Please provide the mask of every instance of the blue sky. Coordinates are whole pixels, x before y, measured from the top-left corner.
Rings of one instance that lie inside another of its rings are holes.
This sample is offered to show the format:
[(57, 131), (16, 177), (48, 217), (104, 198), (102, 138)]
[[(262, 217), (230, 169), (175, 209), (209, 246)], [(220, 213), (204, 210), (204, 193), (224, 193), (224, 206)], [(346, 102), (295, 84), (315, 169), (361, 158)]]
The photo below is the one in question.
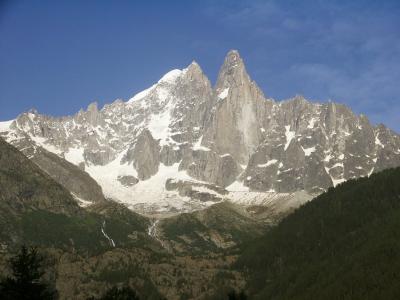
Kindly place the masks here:
[(96, 100), (101, 106), (118, 98), (126, 99), (155, 82), (166, 72), (175, 68), (185, 68), (193, 59), (199, 63), (212, 82), (216, 79), (219, 68), (227, 51), (238, 48), (246, 64), (248, 71), (267, 96), (280, 100), (301, 94), (310, 100), (324, 102), (330, 99), (348, 105), (357, 113), (365, 113), (373, 123), (383, 122), (400, 133), (400, 1), (306, 1), (223, 1), (41, 1), (2, 1), (0, 5), (0, 120), (12, 119), (22, 112), (34, 107), (41, 113), (56, 115), (72, 114)]

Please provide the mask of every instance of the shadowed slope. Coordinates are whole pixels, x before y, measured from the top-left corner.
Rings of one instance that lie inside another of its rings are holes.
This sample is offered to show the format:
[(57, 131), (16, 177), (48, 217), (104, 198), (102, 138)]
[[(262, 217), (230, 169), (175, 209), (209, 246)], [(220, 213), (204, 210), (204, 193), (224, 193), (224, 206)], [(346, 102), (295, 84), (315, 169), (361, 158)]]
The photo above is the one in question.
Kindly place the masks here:
[(400, 276), (400, 234), (398, 230), (400, 223), (400, 168), (383, 171), (368, 178), (352, 180), (328, 191), (302, 207), (285, 219), (276, 227), (255, 243), (249, 244), (239, 261), (239, 265), (247, 270), (249, 275), (249, 292), (258, 299), (395, 299), (400, 297), (400, 287), (398, 283)]

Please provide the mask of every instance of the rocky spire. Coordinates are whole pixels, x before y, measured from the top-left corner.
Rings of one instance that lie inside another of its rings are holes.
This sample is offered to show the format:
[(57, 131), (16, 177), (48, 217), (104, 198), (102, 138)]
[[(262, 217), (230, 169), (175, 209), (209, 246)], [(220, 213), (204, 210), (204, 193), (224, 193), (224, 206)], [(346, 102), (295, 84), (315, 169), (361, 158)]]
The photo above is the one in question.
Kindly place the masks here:
[(202, 71), (200, 66), (194, 59), (189, 66), (186, 68), (189, 70), (198, 70)]
[(96, 101), (91, 103), (88, 106), (87, 110), (88, 112), (97, 113), (98, 111), (98, 105)]
[(239, 54), (238, 50), (230, 50), (226, 56), (223, 64), (220, 70), (215, 88), (217, 92), (233, 86), (239, 86), (243, 85), (250, 84), (251, 81), (249, 76), (247, 73), (244, 63)]
[(209, 83), (209, 81), (208, 79), (199, 65), (196, 61), (193, 61), (187, 68), (186, 70), (185, 77), (190, 79), (188, 80), (192, 81), (195, 80), (203, 82)]
[(247, 72), (242, 59), (237, 50), (231, 50), (228, 53), (220, 70), (215, 90), (218, 103), (221, 103), (217, 109), (211, 125), (207, 128), (206, 141), (213, 140), (214, 142), (209, 146), (219, 153), (223, 154), (230, 153), (240, 164), (246, 164), (248, 159), (260, 142), (261, 137), (258, 130), (254, 129), (262, 127), (262, 122), (265, 115), (266, 105), (265, 97), (260, 89), (251, 80)]
[(94, 126), (96, 126), (102, 121), (100, 116), (99, 113), (98, 106), (97, 102), (93, 102), (88, 105), (86, 116), (89, 122)]

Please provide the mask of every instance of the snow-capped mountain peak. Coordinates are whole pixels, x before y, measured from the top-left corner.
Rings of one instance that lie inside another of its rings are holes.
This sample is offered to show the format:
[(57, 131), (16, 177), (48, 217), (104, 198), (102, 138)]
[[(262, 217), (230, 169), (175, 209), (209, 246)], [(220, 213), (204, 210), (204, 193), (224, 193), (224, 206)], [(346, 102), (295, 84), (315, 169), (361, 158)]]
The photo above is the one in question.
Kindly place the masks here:
[[(247, 203), (262, 202), (273, 194), (282, 195), (303, 191), (312, 194), (319, 193), (332, 186), (351, 178), (369, 175), (373, 172), (400, 165), (400, 136), (383, 126), (373, 127), (365, 116), (356, 116), (344, 105), (332, 103), (316, 104), (298, 96), (283, 102), (266, 99), (263, 93), (251, 79), (238, 52), (233, 49), (226, 57), (214, 89), (198, 63), (192, 62), (186, 69), (169, 71), (156, 83), (125, 102), (118, 100), (99, 109), (96, 103), (90, 104), (86, 111), (82, 110), (73, 116), (54, 118), (33, 112), (23, 113), (14, 120), (0, 123), (1, 135), (81, 199), (92, 201), (86, 188), (67, 174), (81, 172), (94, 178), (101, 187), (105, 196), (124, 203), (133, 209), (143, 212), (157, 212), (186, 211), (202, 208), (224, 199)], [(223, 188), (230, 186), (230, 192)]]

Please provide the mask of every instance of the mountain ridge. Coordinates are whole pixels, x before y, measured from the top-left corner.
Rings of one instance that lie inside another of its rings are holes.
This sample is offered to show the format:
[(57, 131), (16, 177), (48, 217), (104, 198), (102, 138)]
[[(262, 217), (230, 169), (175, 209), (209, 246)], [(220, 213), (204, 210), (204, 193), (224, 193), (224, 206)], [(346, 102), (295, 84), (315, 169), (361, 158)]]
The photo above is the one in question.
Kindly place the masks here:
[[(310, 102), (300, 95), (281, 103), (267, 97), (248, 74), (242, 59), (235, 49), (227, 54), (214, 87), (196, 62), (192, 62), (186, 69), (169, 71), (156, 83), (149, 88), (135, 95), (126, 102), (117, 100), (98, 109), (97, 104), (93, 103), (73, 116), (54, 118), (31, 111), (20, 115), (14, 121), (0, 124), (0, 134), (34, 161), (40, 146), (79, 167), (81, 171), (90, 175), (101, 187), (106, 198), (111, 198), (137, 211), (148, 213), (173, 212), (185, 212), (205, 208), (215, 203), (215, 192), (206, 187), (208, 183), (225, 188), (229, 194), (217, 194), (218, 201), (227, 200), (234, 201), (241, 197), (237, 192), (257, 195), (262, 202), (273, 194), (297, 193), (305, 190), (311, 197), (349, 179), (366, 176), (383, 169), (400, 165), (400, 136), (384, 126), (373, 126), (364, 115), (357, 116), (345, 105), (330, 102), (323, 104)], [(186, 181), (186, 191), (166, 189), (167, 179)], [(74, 194), (85, 201), (96, 202), (81, 190), (75, 189)], [(193, 198), (187, 189), (210, 195), (202, 198)], [(56, 171), (52, 178), (60, 180), (59, 175)], [(36, 163), (44, 169), (45, 165), (36, 159)], [(95, 183), (88, 183), (91, 189), (95, 189)], [(259, 197), (258, 193), (264, 193), (266, 198)]]

